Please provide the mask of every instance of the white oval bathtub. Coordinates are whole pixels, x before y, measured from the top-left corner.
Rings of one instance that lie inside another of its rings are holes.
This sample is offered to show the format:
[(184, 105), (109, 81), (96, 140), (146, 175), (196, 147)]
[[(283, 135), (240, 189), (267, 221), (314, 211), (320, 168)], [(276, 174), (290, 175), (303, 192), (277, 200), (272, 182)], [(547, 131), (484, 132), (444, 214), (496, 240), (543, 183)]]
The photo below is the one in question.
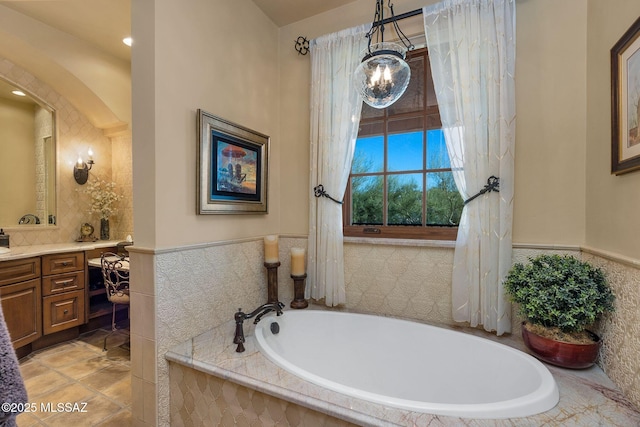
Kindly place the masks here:
[[(281, 316), (266, 316), (256, 327), (255, 334), (259, 348), (266, 357), (282, 368), (313, 383), (344, 394), (389, 406), (425, 413), (472, 418), (508, 418), (529, 416), (549, 410), (557, 404), (559, 397), (557, 386), (551, 374), (541, 362), (518, 350), (480, 337), (423, 324), (387, 317), (318, 310), (287, 311)], [(279, 332), (275, 335), (270, 328), (273, 322), (278, 322)]]

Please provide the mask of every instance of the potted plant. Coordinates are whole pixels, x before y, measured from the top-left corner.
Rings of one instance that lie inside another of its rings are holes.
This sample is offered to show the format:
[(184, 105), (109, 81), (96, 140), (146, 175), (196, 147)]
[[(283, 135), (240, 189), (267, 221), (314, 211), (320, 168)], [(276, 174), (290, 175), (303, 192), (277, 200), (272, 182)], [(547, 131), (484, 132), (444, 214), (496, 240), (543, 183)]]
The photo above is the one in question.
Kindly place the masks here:
[(601, 343), (600, 338), (594, 333), (587, 329), (605, 313), (614, 311), (614, 296), (601, 269), (597, 268), (572, 256), (542, 255), (529, 259), (530, 263), (525, 265), (517, 263), (511, 268), (504, 282), (504, 286), (512, 301), (519, 304), (519, 312), (526, 320), (521, 327), (525, 345), (540, 359), (559, 366), (576, 369), (589, 367), (595, 363)]

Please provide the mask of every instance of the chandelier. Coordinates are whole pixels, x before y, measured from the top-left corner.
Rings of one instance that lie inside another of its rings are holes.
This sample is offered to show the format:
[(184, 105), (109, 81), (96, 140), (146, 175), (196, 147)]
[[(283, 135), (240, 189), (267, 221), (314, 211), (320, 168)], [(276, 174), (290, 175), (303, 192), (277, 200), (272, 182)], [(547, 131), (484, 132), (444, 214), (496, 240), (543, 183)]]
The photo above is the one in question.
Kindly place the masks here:
[[(391, 19), (384, 20), (383, 0), (376, 0), (376, 9), (372, 26), (366, 36), (368, 40), (368, 47), (362, 52), (363, 58), (356, 70), (354, 76), (356, 87), (365, 103), (377, 109), (385, 108), (396, 102), (405, 91), (410, 81), (410, 68), (405, 60), (407, 51), (414, 48), (404, 33), (400, 30), (395, 17), (391, 0), (388, 0), (388, 7), (391, 13)], [(384, 26), (385, 22), (392, 22), (393, 27), (402, 45), (398, 43), (384, 41)], [(375, 36), (375, 43), (371, 42)]]

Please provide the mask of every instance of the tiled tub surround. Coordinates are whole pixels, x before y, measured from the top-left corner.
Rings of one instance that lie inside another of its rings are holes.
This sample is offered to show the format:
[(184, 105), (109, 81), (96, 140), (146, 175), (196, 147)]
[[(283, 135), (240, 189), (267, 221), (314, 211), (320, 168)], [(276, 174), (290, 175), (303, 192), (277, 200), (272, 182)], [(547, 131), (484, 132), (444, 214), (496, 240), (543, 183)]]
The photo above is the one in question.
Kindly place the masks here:
[(341, 427), (354, 426), (354, 424), (270, 395), (206, 373), (177, 364), (170, 363), (172, 409), (171, 422), (172, 427), (192, 426), (223, 427), (235, 425), (244, 426), (262, 426)]
[[(169, 366), (164, 355), (174, 346), (232, 319), (238, 307), (245, 309), (257, 307), (266, 295), (266, 272), (262, 263), (263, 249), (262, 237), (250, 239), (157, 250), (138, 248), (132, 249), (132, 300), (137, 308), (132, 315), (132, 378), (134, 419), (148, 425), (169, 425)], [(436, 324), (452, 324), (447, 306), (450, 299), (451, 267), (453, 248), (426, 242), (406, 242), (405, 246), (383, 242), (376, 245), (345, 241), (345, 270), (349, 311), (393, 315)], [(618, 308), (611, 326), (624, 336), (624, 346), (616, 347), (605, 344), (602, 357), (604, 369), (636, 407), (640, 408), (638, 373), (640, 346), (637, 331), (639, 322), (621, 319), (637, 316), (637, 303), (640, 299), (640, 285), (632, 286), (638, 279), (623, 285), (629, 292), (618, 298)], [(289, 276), (289, 247), (306, 247), (306, 237), (280, 235), (280, 259), (282, 264), (278, 271), (280, 299), (288, 305), (293, 295), (293, 283)], [(580, 254), (580, 247), (529, 246), (519, 244), (514, 250), (514, 261), (526, 261), (527, 257), (544, 252)], [(628, 276), (638, 277), (638, 269), (612, 261), (610, 268), (614, 271), (622, 267)], [(514, 317), (514, 335), (520, 336), (518, 320)], [(378, 257), (377, 263), (361, 259), (369, 256)], [(400, 271), (397, 276), (387, 275), (387, 270)], [(415, 290), (414, 295), (406, 287)]]
[(600, 335), (604, 337), (599, 364), (607, 374), (636, 406), (640, 409), (640, 262), (636, 260), (622, 259), (618, 256), (587, 248), (583, 249), (583, 259), (601, 268), (607, 273), (607, 277), (616, 297), (615, 305), (616, 309), (615, 313), (605, 318), (598, 331)]
[[(379, 239), (345, 238), (344, 250), (346, 291), (347, 300), (345, 306), (349, 311), (403, 317), (436, 324), (456, 325), (452, 317), (451, 304), (451, 286), (455, 243), (444, 241), (416, 241)], [(580, 248), (561, 246), (543, 248), (538, 245), (519, 245), (513, 249), (513, 262), (527, 262), (527, 258), (544, 253), (570, 254), (580, 257)], [(512, 331), (520, 331), (520, 320), (516, 317), (514, 308), (512, 318)]]
[[(263, 355), (285, 370), (308, 381), (336, 392), (372, 402), (409, 411), (464, 418), (520, 418), (535, 415), (555, 407), (559, 399), (559, 391), (551, 373), (541, 362), (523, 352), (490, 340), (427, 324), (385, 316), (368, 315), (341, 311), (309, 309), (305, 310), (289, 310), (285, 316), (270, 316), (257, 324), (254, 330), (256, 344)], [(274, 325), (278, 327), (277, 333), (271, 332)]]
[[(327, 419), (335, 418), (356, 424), (370, 426), (411, 425), (450, 426), (468, 425), (481, 426), (531, 426), (548, 425), (581, 426), (590, 425), (623, 426), (640, 425), (640, 414), (597, 366), (581, 371), (566, 370), (548, 365), (560, 389), (560, 401), (556, 407), (547, 412), (526, 418), (495, 420), (474, 420), (412, 412), (371, 403), (334, 392), (307, 382), (277, 367), (258, 351), (254, 339), (252, 323), (245, 325), (246, 349), (245, 353), (236, 353), (233, 339), (234, 321), (229, 321), (175, 347), (165, 355), (171, 364), (170, 390), (171, 394), (171, 425), (225, 425), (233, 418), (235, 422), (254, 419), (279, 421), (284, 425), (301, 425), (297, 407), (289, 408), (287, 403), (281, 407), (285, 414), (278, 412), (277, 406), (267, 410), (264, 395), (273, 396), (326, 415)], [(465, 332), (491, 339), (522, 350), (523, 344), (516, 334), (500, 338), (476, 329), (456, 328)], [(225, 382), (237, 383), (233, 387)]]
[[(267, 301), (266, 270), (263, 264), (263, 238), (259, 238), (212, 243), (165, 250), (147, 250), (135, 247), (131, 249), (131, 292), (132, 306), (141, 308), (132, 312), (131, 330), (132, 336), (132, 365), (133, 413), (134, 419), (147, 425), (169, 425), (169, 385), (168, 364), (163, 355), (172, 347), (211, 328), (231, 320), (237, 309), (252, 310)], [(306, 247), (306, 238), (280, 236), (279, 253), (281, 265), (278, 269), (279, 299), (288, 305), (293, 297), (293, 282), (290, 276), (290, 247)]]
[[(345, 243), (345, 273), (347, 284), (347, 306), (348, 310), (406, 317), (432, 323), (454, 325), (451, 315), (451, 273), (453, 266), (453, 244), (446, 242), (378, 242), (378, 244), (365, 243), (360, 239), (346, 238)], [(598, 331), (603, 339), (603, 346), (598, 363), (606, 373), (619, 387), (636, 408), (640, 407), (640, 320), (640, 260), (627, 258), (588, 247), (514, 244), (513, 262), (527, 263), (529, 257), (545, 253), (574, 255), (602, 268), (616, 296), (616, 312), (605, 317)], [(519, 336), (520, 321), (513, 306), (512, 333)]]

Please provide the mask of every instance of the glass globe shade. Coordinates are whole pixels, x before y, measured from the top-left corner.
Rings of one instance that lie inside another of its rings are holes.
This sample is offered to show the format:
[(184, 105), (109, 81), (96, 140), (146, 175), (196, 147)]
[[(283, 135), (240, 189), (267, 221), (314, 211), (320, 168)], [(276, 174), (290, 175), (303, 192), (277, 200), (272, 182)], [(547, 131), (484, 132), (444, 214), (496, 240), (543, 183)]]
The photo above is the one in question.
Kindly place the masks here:
[(404, 61), (406, 50), (403, 46), (395, 43), (384, 42), (375, 44), (365, 50), (363, 59), (355, 71), (354, 78), (357, 89), (365, 103), (375, 108), (382, 109), (394, 103), (405, 91), (409, 83), (411, 74), (409, 65)]

